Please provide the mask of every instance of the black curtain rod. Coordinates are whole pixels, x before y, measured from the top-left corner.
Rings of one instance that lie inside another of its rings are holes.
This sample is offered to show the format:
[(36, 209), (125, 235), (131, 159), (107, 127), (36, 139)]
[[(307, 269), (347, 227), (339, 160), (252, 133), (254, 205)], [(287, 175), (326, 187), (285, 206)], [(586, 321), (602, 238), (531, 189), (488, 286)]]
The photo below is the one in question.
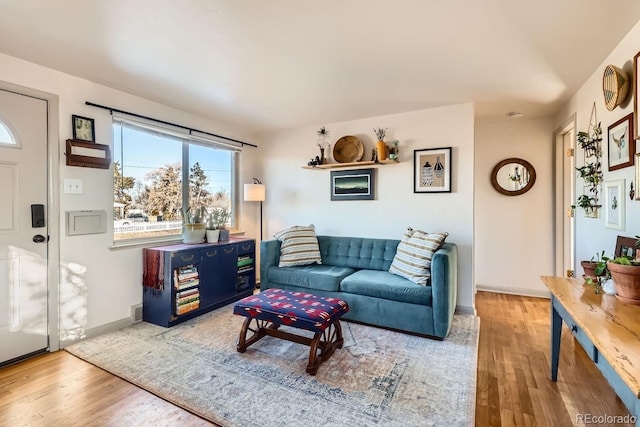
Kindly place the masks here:
[(108, 110), (112, 113), (115, 112), (124, 114), (129, 115), (135, 117), (144, 119), (188, 130), (190, 133), (194, 131), (200, 133), (208, 135), (249, 146), (257, 148), (257, 145), (252, 144), (241, 141), (220, 135), (191, 128), (181, 125), (165, 121), (142, 115), (121, 110), (110, 107), (105, 106), (86, 101), (85, 104), (91, 106)]

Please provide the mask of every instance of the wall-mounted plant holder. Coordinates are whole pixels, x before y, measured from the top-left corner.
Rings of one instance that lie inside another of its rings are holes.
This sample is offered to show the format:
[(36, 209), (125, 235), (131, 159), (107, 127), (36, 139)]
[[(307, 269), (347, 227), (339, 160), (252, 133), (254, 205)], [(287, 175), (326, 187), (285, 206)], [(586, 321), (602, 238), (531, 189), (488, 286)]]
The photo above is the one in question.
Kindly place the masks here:
[(578, 132), (577, 137), (577, 142), (585, 153), (585, 159), (590, 159), (590, 162), (586, 162), (583, 166), (575, 168), (579, 177), (583, 179), (586, 187), (585, 193), (578, 198), (576, 205), (585, 210), (585, 217), (590, 218), (598, 218), (600, 205), (599, 202), (599, 192), (603, 176), (601, 161), (602, 161), (602, 150), (601, 146), (602, 136), (602, 131), (601, 124), (597, 119), (596, 104), (594, 102), (591, 114), (590, 123), (587, 132)]
[(66, 165), (71, 166), (86, 167), (93, 168), (108, 169), (111, 163), (110, 150), (108, 145), (105, 145), (69, 139), (66, 142)]

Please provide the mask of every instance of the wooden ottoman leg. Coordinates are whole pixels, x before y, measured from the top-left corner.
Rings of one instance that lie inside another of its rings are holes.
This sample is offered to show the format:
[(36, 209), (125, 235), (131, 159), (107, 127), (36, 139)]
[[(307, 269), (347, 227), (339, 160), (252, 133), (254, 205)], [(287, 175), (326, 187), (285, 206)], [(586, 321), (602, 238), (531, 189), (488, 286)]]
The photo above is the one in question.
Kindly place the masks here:
[[(325, 361), (329, 359), (334, 352), (336, 348), (342, 348), (344, 340), (343, 341), (341, 326), (338, 319), (332, 324), (331, 324), (321, 333), (319, 332), (315, 334), (310, 344), (309, 362), (305, 371), (311, 375), (315, 375), (320, 365)], [(317, 354), (319, 349), (321, 354)]]
[[(277, 329), (280, 325), (271, 323), (271, 322), (250, 317), (246, 317), (241, 328), (237, 344), (237, 352), (244, 353), (248, 347), (265, 336), (266, 334), (266, 329)], [(248, 332), (252, 333), (250, 337), (247, 339)], [(255, 321), (255, 326), (251, 326), (252, 321)]]

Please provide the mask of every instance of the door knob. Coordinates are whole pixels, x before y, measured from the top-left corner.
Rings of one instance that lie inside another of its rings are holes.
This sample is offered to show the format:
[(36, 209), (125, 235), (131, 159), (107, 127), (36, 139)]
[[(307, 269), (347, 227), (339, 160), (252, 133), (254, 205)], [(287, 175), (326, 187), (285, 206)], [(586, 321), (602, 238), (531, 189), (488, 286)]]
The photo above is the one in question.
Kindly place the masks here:
[(33, 236), (33, 242), (37, 243), (41, 243), (46, 241), (46, 238), (42, 235), (38, 234), (38, 235)]

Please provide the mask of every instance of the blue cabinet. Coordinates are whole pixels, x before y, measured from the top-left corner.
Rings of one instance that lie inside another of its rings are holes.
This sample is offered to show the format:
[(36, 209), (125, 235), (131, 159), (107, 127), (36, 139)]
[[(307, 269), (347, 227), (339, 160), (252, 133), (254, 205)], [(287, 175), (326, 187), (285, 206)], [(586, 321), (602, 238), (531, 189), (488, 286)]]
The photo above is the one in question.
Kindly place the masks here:
[(255, 240), (236, 239), (226, 243), (191, 245), (183, 244), (143, 249), (143, 320), (160, 326), (169, 327), (252, 294), (255, 287)]

